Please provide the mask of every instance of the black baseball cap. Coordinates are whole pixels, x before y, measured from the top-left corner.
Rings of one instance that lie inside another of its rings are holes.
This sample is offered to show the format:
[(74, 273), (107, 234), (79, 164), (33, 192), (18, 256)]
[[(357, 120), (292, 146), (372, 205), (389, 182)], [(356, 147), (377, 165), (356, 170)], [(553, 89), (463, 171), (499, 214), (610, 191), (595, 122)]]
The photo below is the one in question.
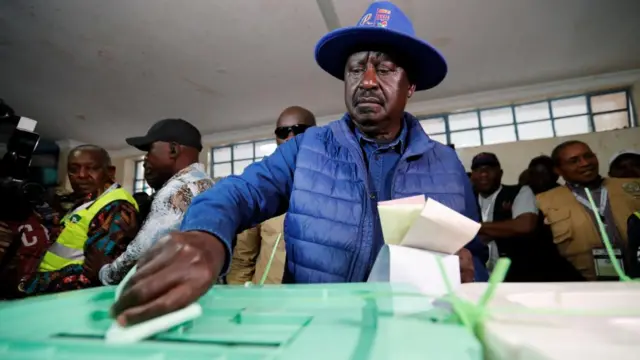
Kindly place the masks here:
[(476, 155), (472, 160), (471, 169), (474, 170), (480, 167), (485, 166), (497, 167), (500, 168), (501, 166), (497, 156), (493, 153), (483, 152)]
[(176, 143), (180, 145), (196, 148), (200, 152), (202, 149), (201, 134), (197, 128), (186, 120), (180, 119), (165, 119), (157, 122), (150, 128), (145, 136), (127, 138), (126, 142), (130, 145), (142, 151), (148, 151), (153, 143), (159, 141)]

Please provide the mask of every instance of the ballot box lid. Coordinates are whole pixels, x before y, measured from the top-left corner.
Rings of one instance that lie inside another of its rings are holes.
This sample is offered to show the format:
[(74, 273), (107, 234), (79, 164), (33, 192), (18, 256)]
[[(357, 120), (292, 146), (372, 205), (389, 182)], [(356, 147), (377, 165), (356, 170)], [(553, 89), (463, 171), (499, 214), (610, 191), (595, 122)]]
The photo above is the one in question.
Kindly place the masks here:
[(278, 360), (421, 359), (481, 360), (482, 346), (470, 331), (454, 322), (446, 321), (451, 315), (448, 310), (434, 307), (433, 300), (420, 294), (409, 286), (385, 283), (362, 283), (360, 284), (276, 285), (260, 287), (216, 286), (199, 301), (203, 309), (203, 315), (192, 322), (138, 343), (127, 345), (105, 344), (104, 336), (112, 321), (106, 313), (114, 300), (115, 287), (106, 287), (77, 291), (4, 303), (0, 308), (0, 359), (31, 359), (46, 360), (69, 359), (173, 359)]

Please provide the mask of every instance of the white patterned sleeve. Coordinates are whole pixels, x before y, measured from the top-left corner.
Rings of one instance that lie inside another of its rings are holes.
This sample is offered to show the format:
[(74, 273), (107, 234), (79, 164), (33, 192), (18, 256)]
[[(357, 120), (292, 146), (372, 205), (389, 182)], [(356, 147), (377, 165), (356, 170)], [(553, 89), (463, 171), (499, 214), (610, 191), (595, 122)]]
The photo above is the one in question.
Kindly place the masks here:
[(160, 197), (153, 200), (150, 212), (140, 230), (134, 239), (128, 246), (125, 252), (118, 257), (115, 261), (102, 267), (99, 273), (100, 281), (105, 285), (112, 285), (119, 284), (122, 279), (144, 254), (148, 250), (161, 238), (173, 231), (178, 230), (181, 221), (184, 214), (181, 210), (170, 205), (167, 197)]

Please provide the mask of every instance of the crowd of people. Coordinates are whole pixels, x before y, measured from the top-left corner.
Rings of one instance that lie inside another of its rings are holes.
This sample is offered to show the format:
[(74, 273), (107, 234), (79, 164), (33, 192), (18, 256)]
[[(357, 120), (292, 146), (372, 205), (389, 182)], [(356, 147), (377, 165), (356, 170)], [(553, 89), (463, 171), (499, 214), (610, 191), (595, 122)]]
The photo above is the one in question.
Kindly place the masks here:
[[(153, 125), (145, 136), (126, 139), (128, 144), (144, 152), (144, 178), (155, 192), (149, 199), (141, 194), (130, 195), (116, 180), (109, 153), (96, 145), (80, 145), (68, 154), (68, 176), (74, 193), (69, 197), (53, 199), (36, 207), (25, 221), (0, 224), (0, 296), (9, 299), (119, 283), (136, 264), (138, 270), (111, 311), (121, 325), (136, 323), (187, 306), (217, 282), (237, 284), (264, 279), (269, 283), (365, 282), (384, 241), (376, 204), (381, 201), (423, 194), (482, 224), (478, 235), (457, 253), (463, 282), (486, 281), (498, 257), (508, 257), (513, 261), (506, 281), (590, 281), (614, 278), (597, 224), (601, 220), (621, 267), (630, 274), (637, 274), (640, 219), (640, 153), (632, 151), (621, 152), (611, 160), (609, 176), (600, 176), (597, 155), (581, 141), (565, 141), (545, 156), (534, 157), (516, 185), (503, 184), (501, 163), (495, 154), (483, 152), (474, 157), (468, 174), (453, 148), (430, 139), (414, 116), (404, 110), (413, 93), (435, 87), (445, 78), (447, 67), (444, 58), (430, 45), (414, 36), (411, 24), (401, 10), (389, 2), (373, 2), (356, 27), (334, 30), (321, 39), (316, 48), (316, 63), (329, 74), (344, 81), (345, 116), (325, 126), (317, 126), (311, 111), (294, 105), (279, 115), (274, 132), (278, 146), (273, 154), (248, 167), (242, 175), (212, 180), (197, 159), (203, 148), (199, 129), (183, 119), (165, 119)], [(591, 212), (587, 193), (596, 203), (598, 214)], [(266, 265), (275, 247), (274, 263), (268, 270)]]

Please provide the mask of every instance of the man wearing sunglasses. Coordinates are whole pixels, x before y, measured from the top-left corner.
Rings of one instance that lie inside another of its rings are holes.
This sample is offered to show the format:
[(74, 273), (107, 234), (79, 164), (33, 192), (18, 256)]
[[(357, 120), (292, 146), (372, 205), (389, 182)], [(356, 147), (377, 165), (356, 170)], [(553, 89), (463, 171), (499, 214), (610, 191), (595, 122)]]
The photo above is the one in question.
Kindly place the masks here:
[[(273, 249), (277, 246), (273, 261), (265, 279), (267, 284), (277, 284), (282, 282), (286, 259), (285, 252), (285, 240), (282, 236), (285, 216), (281, 215), (266, 221), (261, 224), (238, 235), (236, 240), (229, 272), (226, 278), (229, 284), (243, 284), (249, 281), (257, 284), (265, 273)], [(309, 128), (316, 125), (315, 116), (307, 109), (298, 106), (294, 106), (286, 109), (282, 112), (277, 121), (275, 133), (277, 145), (281, 145), (298, 135), (303, 133)], [(281, 237), (279, 242), (276, 240)]]
[[(230, 176), (194, 200), (181, 225), (181, 232), (173, 233), (168, 241), (154, 248), (138, 262), (139, 269), (111, 310), (119, 324), (124, 326), (147, 320), (187, 306), (209, 290), (219, 276), (228, 273), (236, 233), (285, 212), (284, 235), (287, 256), (283, 283), (365, 282), (384, 242), (377, 207), (377, 202), (422, 194), (477, 221), (478, 211), (470, 182), (454, 149), (430, 139), (414, 116), (404, 111), (408, 100), (417, 91), (433, 88), (443, 80), (447, 72), (446, 61), (431, 45), (416, 37), (409, 19), (398, 7), (387, 1), (371, 2), (357, 26), (337, 29), (324, 36), (316, 45), (316, 61), (323, 70), (344, 82), (344, 100), (347, 110), (342, 118), (325, 126), (311, 128), (278, 147), (273, 154), (246, 168), (242, 176)], [(486, 280), (488, 276), (484, 263), (488, 258), (487, 248), (476, 239), (459, 252), (462, 281)]]

